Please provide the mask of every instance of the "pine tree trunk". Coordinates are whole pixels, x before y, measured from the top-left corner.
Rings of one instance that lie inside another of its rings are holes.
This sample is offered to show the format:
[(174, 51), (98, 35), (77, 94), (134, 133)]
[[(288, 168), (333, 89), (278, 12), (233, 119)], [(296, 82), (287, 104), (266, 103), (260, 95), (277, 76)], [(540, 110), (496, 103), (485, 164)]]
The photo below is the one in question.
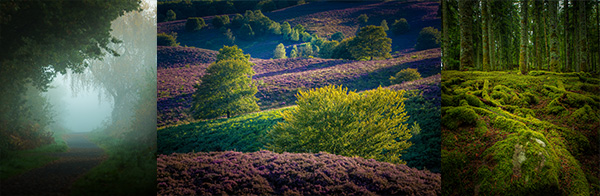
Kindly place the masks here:
[(521, 23), (520, 48), (519, 65), (519, 69), (522, 75), (523, 74), (527, 74), (527, 50), (528, 40), (527, 25), (528, 21), (527, 17), (528, 9), (527, 11), (528, 5), (528, 1), (526, 0), (521, 0), (520, 4), (521, 6)]
[(489, 71), (489, 53), (488, 32), (488, 24), (487, 24), (489, 19), (487, 9), (487, 0), (481, 0), (482, 2), (481, 10), (482, 16), (482, 49), (483, 53), (482, 70), (485, 71)]
[(558, 51), (557, 21), (558, 23), (557, 14), (558, 16), (557, 11), (558, 2), (556, 1), (549, 1), (549, 17), (550, 23), (549, 21), (550, 27), (550, 36), (549, 40), (550, 44), (550, 53), (549, 58), (550, 56), (549, 70), (555, 72), (557, 71), (558, 65), (558, 60), (559, 56)]
[(532, 69), (533, 70), (539, 70), (541, 69), (542, 61), (542, 46), (541, 37), (542, 33), (541, 28), (543, 24), (542, 21), (541, 16), (541, 12), (543, 8), (542, 5), (543, 1), (538, 0), (534, 0), (534, 13), (535, 21), (533, 25), (534, 25), (534, 31), (535, 41), (534, 45), (535, 57), (534, 65)]
[(569, 0), (564, 0), (563, 8), (564, 12), (564, 26), (565, 42), (564, 40), (565, 45), (564, 50), (565, 48), (565, 63), (564, 72), (570, 72), (571, 70), (571, 65), (570, 56), (570, 52), (572, 48), (570, 44), (570, 39), (569, 39), (571, 35), (569, 32), (570, 30), (569, 25), (570, 23), (568, 15), (569, 15), (568, 8)]
[(441, 0), (442, 6), (442, 23), (443, 29), (442, 27), (443, 39), (443, 43), (442, 52), (443, 56), (442, 58), (444, 69), (448, 69), (449, 64), (447, 59), (449, 58), (449, 42), (450, 44), (448, 33), (449, 29), (448, 18), (448, 11), (449, 13), (448, 4), (448, 0)]
[(459, 1), (460, 25), (461, 42), (460, 47), (461, 47), (460, 56), (460, 70), (463, 70), (468, 67), (473, 68), (473, 40), (472, 35), (473, 27), (472, 29), (473, 7), (473, 1)]
[(585, 6), (586, 2), (587, 1), (580, 1), (578, 5), (579, 5), (578, 15), (579, 27), (579, 67), (578, 65), (579, 69), (578, 71), (587, 72), (587, 64), (588, 66), (587, 57), (587, 45), (588, 47), (587, 40), (587, 15)]
[(493, 0), (488, 0), (487, 7), (481, 9), (487, 9), (488, 17), (488, 22), (487, 20), (488, 28), (488, 43), (489, 41), (488, 47), (489, 65), (491, 70), (497, 70), (495, 67), (496, 64), (494, 60), (496, 59), (495, 56), (495, 41), (494, 39), (492, 25), (494, 20), (493, 20), (491, 7), (493, 3)]

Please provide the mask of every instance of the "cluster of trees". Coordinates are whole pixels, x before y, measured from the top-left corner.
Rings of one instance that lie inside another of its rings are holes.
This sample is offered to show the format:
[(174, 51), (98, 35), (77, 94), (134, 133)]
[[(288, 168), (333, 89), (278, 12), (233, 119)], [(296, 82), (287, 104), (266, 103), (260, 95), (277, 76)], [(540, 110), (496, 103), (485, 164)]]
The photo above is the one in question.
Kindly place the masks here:
[(549, 1), (523, 0), (502, 1), (498, 0), (460, 1), (442, 0), (443, 39), (443, 60), (444, 69), (454, 69), (459, 70), (474, 69), (487, 71), (494, 70), (505, 70), (519, 68), (524, 75), (531, 70), (545, 70), (567, 72), (576, 71), (593, 72), (598, 73), (600, 62), (600, 18), (599, 9), (600, 3), (596, 1), (558, 0)]
[(158, 1), (158, 16), (157, 21), (160, 22), (184, 19), (191, 17), (200, 17), (207, 16), (228, 14), (243, 13), (248, 10), (259, 10), (266, 12), (295, 5), (303, 4), (307, 1), (303, 0), (277, 1), (273, 0), (249, 1), (211, 0), (193, 0), (191, 1), (173, 0), (167, 1)]
[[(58, 73), (65, 74), (68, 69), (80, 74), (88, 65), (88, 60), (102, 58), (107, 54), (115, 56), (120, 54), (110, 45), (122, 42), (110, 35), (111, 27), (111, 22), (126, 12), (138, 9), (139, 5), (137, 1), (84, 2), (62, 1), (24, 1), (22, 2), (2, 2), (0, 10), (2, 34), (0, 38), (2, 45), (0, 49), (0, 95), (0, 141), (1, 151), (36, 147), (44, 143), (38, 140), (46, 134), (45, 123), (37, 117), (41, 114), (46, 118), (52, 117), (50, 113), (42, 112), (43, 108), (38, 103), (34, 108), (32, 99), (48, 89), (51, 82)], [(32, 145), (26, 146), (21, 145), (27, 141), (33, 141)], [(47, 136), (44, 141), (52, 140)], [(79, 22), (72, 22), (75, 17)], [(71, 10), (87, 10), (83, 12)], [(11, 9), (17, 7), (21, 9)]]
[(226, 15), (220, 16), (216, 16), (211, 22), (214, 27), (220, 30), (230, 43), (233, 46), (236, 37), (233, 32), (240, 38), (244, 40), (253, 40), (256, 38), (269, 34), (269, 33), (277, 35), (281, 34), (281, 29), (280, 24), (272, 20), (267, 17), (259, 10), (252, 11), (248, 10), (243, 15), (239, 14), (234, 15), (231, 19)]

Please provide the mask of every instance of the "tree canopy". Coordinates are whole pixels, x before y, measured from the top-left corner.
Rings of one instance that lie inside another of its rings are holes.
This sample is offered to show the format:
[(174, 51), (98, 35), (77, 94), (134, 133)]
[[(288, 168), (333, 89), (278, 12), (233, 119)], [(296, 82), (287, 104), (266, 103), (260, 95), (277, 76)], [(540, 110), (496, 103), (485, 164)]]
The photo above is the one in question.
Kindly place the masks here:
[(249, 61), (250, 56), (243, 54), (243, 51), (236, 46), (224, 46), (219, 52), (217, 56), (217, 61), (208, 66), (204, 75), (200, 78), (200, 82), (195, 86), (196, 90), (193, 96), (193, 101), (191, 110), (193, 118), (206, 119), (219, 117), (223, 115), (230, 116), (259, 110), (256, 100), (254, 96), (257, 92), (257, 88), (252, 81), (252, 77), (254, 73), (252, 67), (254, 64)]
[(383, 27), (371, 25), (361, 28), (357, 35), (353, 40), (349, 49), (350, 52), (355, 59), (360, 60), (370, 60), (377, 57), (391, 58), (390, 51), (391, 53), (391, 45), (392, 39), (388, 38)]

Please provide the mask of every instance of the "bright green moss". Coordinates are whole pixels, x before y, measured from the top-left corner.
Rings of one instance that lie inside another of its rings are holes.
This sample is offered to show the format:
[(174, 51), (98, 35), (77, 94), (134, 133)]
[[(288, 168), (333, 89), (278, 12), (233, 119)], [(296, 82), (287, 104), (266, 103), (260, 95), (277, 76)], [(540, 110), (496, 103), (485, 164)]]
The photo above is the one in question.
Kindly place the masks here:
[(458, 106), (458, 103), (454, 96), (453, 96), (446, 94), (442, 94), (441, 97), (441, 102), (443, 106)]
[(526, 102), (529, 105), (537, 105), (539, 102), (539, 98), (530, 92), (524, 92), (526, 93), (522, 93), (521, 96), (522, 100)]
[(484, 105), (481, 101), (480, 99), (475, 96), (471, 94), (464, 94), (463, 97), (463, 99), (467, 101), (469, 105), (477, 107), (482, 107)]
[(524, 128), (519, 130), (514, 134), (509, 135), (507, 139), (498, 142), (484, 152), (484, 156), (492, 156), (495, 164), (490, 166), (494, 169), (480, 168), (478, 172), (480, 188), (480, 192), (492, 195), (500, 194), (517, 195), (552, 195), (560, 192), (559, 176), (560, 170), (560, 161), (543, 135)]
[(558, 98), (554, 98), (545, 108), (546, 112), (549, 114), (557, 115), (562, 116), (566, 111), (566, 110), (562, 103), (561, 104)]
[(598, 103), (591, 98), (587, 96), (576, 93), (566, 92), (568, 93), (565, 93), (560, 97), (562, 101), (572, 107), (578, 108), (582, 107), (586, 105), (590, 105), (596, 107), (598, 107)]
[(600, 117), (598, 115), (590, 106), (586, 104), (586, 105), (578, 109), (574, 112), (571, 115), (571, 119), (575, 120), (576, 121), (583, 122), (592, 123), (600, 121)]
[(455, 107), (447, 110), (442, 118), (442, 125), (451, 130), (455, 130), (460, 126), (475, 126), (479, 117), (473, 110), (466, 106), (461, 106), (459, 107)]
[(492, 121), (492, 125), (496, 128), (512, 133), (513, 133), (520, 129), (525, 129), (526, 127), (527, 126), (523, 123), (515, 120), (509, 119), (503, 116), (498, 116)]

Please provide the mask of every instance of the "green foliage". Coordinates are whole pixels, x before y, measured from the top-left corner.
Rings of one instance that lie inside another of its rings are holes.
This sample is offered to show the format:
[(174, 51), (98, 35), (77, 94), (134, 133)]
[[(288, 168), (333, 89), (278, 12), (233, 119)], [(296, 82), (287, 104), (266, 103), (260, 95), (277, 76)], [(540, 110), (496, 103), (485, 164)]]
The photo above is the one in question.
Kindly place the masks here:
[(168, 10), (166, 14), (166, 21), (172, 21), (176, 20), (176, 13), (172, 10)]
[(353, 40), (350, 45), (349, 50), (353, 58), (359, 60), (371, 60), (377, 57), (387, 58), (391, 58), (390, 51), (391, 53), (391, 44), (392, 40), (386, 36), (387, 35), (382, 27), (370, 25), (366, 27), (361, 28), (357, 35)]
[(230, 47), (225, 45), (219, 52), (216, 62), (208, 66), (205, 74), (200, 79), (201, 83), (195, 86), (196, 90), (193, 96), (193, 102), (191, 110), (193, 118), (200, 118), (204, 119), (211, 118), (215, 118), (224, 115), (230, 116), (249, 112), (258, 111), (258, 106), (256, 103), (257, 98), (254, 97), (257, 91), (257, 87), (253, 84), (251, 78), (254, 73), (252, 68), (253, 64), (248, 60), (250, 55), (244, 55), (242, 50), (236, 46)]
[(350, 92), (345, 88), (332, 86), (304, 91), (300, 91), (297, 96), (298, 107), (290, 111), (283, 112), (282, 115), (285, 121), (277, 124), (268, 134), (269, 140), (267, 149), (279, 152), (317, 152), (322, 151), (345, 156), (358, 156), (368, 159), (373, 159), (395, 163), (404, 163), (400, 159), (401, 153), (412, 144), (406, 141), (411, 138), (410, 131), (404, 123), (408, 118), (404, 109), (404, 91), (394, 91), (387, 89), (379, 88), (362, 93)]
[(410, 31), (410, 26), (405, 18), (401, 18), (401, 19), (395, 21), (392, 25), (392, 32), (397, 35), (404, 34)]
[(279, 43), (274, 51), (274, 57), (272, 58), (277, 59), (283, 59), (287, 58), (286, 55), (285, 47), (284, 47), (283, 43)]
[(314, 51), (313, 52), (313, 48), (310, 43), (311, 42), (306, 42), (308, 43), (303, 43), (299, 45), (298, 50), (298, 56), (301, 57), (307, 57), (312, 56)]
[(293, 48), (290, 53), (290, 58), (295, 58), (299, 57), (298, 53), (298, 49), (296, 45), (294, 45)]
[(326, 41), (322, 43), (320, 48), (319, 55), (322, 58), (331, 58), (336, 47), (338, 46), (339, 42), (335, 41)]
[(417, 39), (417, 44), (416, 42), (415, 49), (418, 50), (423, 50), (427, 49), (440, 47), (440, 36), (441, 36), (440, 32), (436, 29), (432, 27), (425, 27), (420, 31), (419, 36)]
[(240, 37), (245, 40), (250, 40), (254, 39), (255, 34), (252, 28), (249, 24), (244, 24), (241, 28), (239, 32)]
[(16, 175), (23, 173), (32, 169), (38, 168), (51, 162), (58, 159), (58, 157), (45, 155), (45, 153), (63, 152), (67, 151), (68, 147), (65, 142), (62, 138), (62, 134), (54, 136), (54, 143), (45, 145), (34, 149), (17, 151), (12, 151), (2, 150), (2, 156), (0, 156), (0, 180), (4, 180)]
[(217, 29), (224, 26), (229, 24), (230, 23), (230, 19), (228, 15), (225, 15), (221, 16), (215, 16), (212, 21), (213, 26)]
[(305, 28), (302, 26), (304, 25), (298, 24), (294, 26), (293, 29), (294, 30), (296, 30), (299, 34), (303, 32), (305, 32)]
[(312, 38), (312, 37), (309, 33), (305, 32), (301, 32), (300, 34), (302, 42), (310, 42)]
[(234, 28), (240, 28), (244, 23), (244, 16), (243, 16), (240, 14), (236, 14), (236, 15), (232, 17), (231, 22), (231, 27)]
[(339, 59), (353, 59), (352, 55), (350, 52), (349, 48), (351, 47), (351, 43), (353, 43), (354, 37), (350, 37), (352, 38), (347, 38), (341, 41), (333, 51), (332, 53), (332, 57), (330, 58)]
[(187, 19), (185, 26), (185, 30), (188, 31), (196, 31), (200, 30), (204, 27), (207, 26), (203, 18), (195, 17), (191, 17)]
[(417, 69), (409, 68), (405, 68), (407, 69), (404, 69), (395, 74), (395, 76), (391, 76), (390, 79), (391, 84), (400, 84), (407, 81), (412, 81), (420, 79), (422, 79), (420, 74)]
[(289, 40), (290, 39), (290, 35), (292, 32), (292, 30), (290, 25), (287, 21), (282, 24), (281, 25), (281, 33), (282, 33), (285, 40)]
[(157, 45), (160, 46), (179, 46), (179, 43), (176, 42), (176, 35), (171, 35), (164, 33), (161, 33), (157, 34)]
[(387, 22), (384, 18), (384, 20), (382, 20), (380, 26), (385, 30), (383, 31), (388, 31), (389, 29), (388, 24), (387, 26)]
[(361, 14), (357, 19), (359, 23), (363, 25), (366, 24), (369, 18), (366, 14)]
[(228, 151), (228, 150), (244, 152), (254, 152), (263, 149), (266, 141), (264, 141), (267, 135), (267, 131), (279, 122), (284, 121), (280, 114), (283, 111), (291, 110), (289, 108), (273, 110), (241, 115), (226, 119), (219, 119), (200, 121), (188, 124), (172, 127), (168, 127), (158, 130), (158, 154), (184, 153), (195, 152)]
[(337, 32), (331, 35), (331, 40), (337, 41), (340, 42), (345, 39), (345, 35), (342, 32), (338, 31)]
[(458, 127), (463, 126), (472, 126), (476, 125), (477, 121), (478, 121), (479, 117), (475, 111), (467, 106), (461, 106), (457, 107), (454, 107), (446, 111), (442, 110), (442, 125), (451, 130), (456, 130)]
[(297, 30), (292, 30), (292, 32), (290, 36), (290, 40), (293, 41), (299, 41), (300, 39), (299, 34)]

